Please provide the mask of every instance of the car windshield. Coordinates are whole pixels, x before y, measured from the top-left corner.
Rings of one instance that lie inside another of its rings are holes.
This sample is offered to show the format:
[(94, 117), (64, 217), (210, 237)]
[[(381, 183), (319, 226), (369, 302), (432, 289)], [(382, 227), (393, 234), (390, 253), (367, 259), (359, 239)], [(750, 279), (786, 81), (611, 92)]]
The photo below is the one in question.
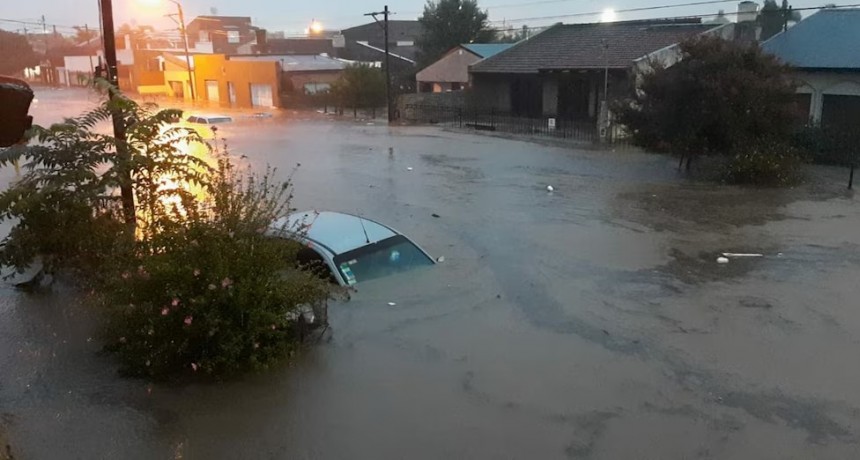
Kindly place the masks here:
[(404, 236), (397, 235), (375, 243), (341, 254), (334, 258), (335, 265), (349, 285), (384, 277), (410, 270), (417, 267), (433, 265), (434, 261)]

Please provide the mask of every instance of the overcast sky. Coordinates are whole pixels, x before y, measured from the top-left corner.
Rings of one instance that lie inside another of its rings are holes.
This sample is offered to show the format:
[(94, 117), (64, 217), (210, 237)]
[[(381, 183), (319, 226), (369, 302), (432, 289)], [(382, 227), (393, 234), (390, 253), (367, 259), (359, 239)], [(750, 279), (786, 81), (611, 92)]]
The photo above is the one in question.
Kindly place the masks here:
[[(362, 13), (381, 10), (386, 0), (182, 0), (188, 19), (215, 11), (221, 15), (251, 16), (256, 25), (272, 31), (285, 31), (289, 34), (300, 34), (314, 18), (330, 29), (340, 29), (367, 22)], [(501, 21), (508, 21), (506, 25), (518, 27), (522, 25), (537, 26), (560, 22), (593, 22), (599, 20), (599, 16), (586, 16), (563, 18), (523, 19), (599, 11), (611, 8), (617, 10), (693, 2), (698, 0), (480, 0), (478, 5), (488, 10), (495, 26), (502, 26)], [(44, 14), (47, 24), (57, 24), (61, 32), (67, 31), (66, 26), (89, 24), (91, 28), (98, 25), (98, 0), (0, 0), (0, 27), (9, 30), (20, 29), (23, 25), (1, 21), (11, 19), (37, 22)], [(161, 7), (141, 6), (141, 3), (152, 3), (158, 0), (114, 0), (117, 24), (132, 21), (142, 24), (164, 24), (163, 14), (175, 12), (175, 7), (164, 0)], [(720, 9), (730, 12), (736, 11), (738, 1), (639, 12), (619, 13), (618, 20), (715, 13)], [(388, 0), (389, 8), (396, 13), (395, 19), (416, 19), (421, 13), (425, 2), (421, 0)], [(796, 8), (820, 6), (835, 0), (793, 0), (792, 5)], [(843, 5), (847, 0), (835, 2)]]

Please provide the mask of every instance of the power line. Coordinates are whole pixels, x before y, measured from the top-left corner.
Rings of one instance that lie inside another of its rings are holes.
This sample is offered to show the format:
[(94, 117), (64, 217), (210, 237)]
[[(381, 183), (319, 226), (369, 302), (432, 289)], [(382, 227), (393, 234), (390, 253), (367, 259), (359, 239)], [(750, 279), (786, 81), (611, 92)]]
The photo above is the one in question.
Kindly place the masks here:
[(68, 30), (77, 30), (72, 26), (67, 26), (56, 24), (44, 23), (40, 21), (39, 22), (0, 18), (0, 22), (4, 22), (24, 25), (27, 26), (27, 25), (43, 27), (53, 27), (60, 28)]
[[(578, 17), (593, 16), (599, 16), (603, 14), (603, 11), (599, 12), (575, 13), (560, 15), (511, 19), (503, 21), (508, 23), (513, 22), (519, 22), (562, 19)], [(701, 19), (720, 16), (732, 16), (740, 14), (746, 14), (743, 12), (725, 12), (721, 13), (717, 13), (694, 15), (685, 15), (681, 16), (640, 19), (643, 21), (653, 20), (651, 21), (664, 20), (694, 19), (698, 18)], [(797, 8), (793, 8), (792, 11), (801, 11), (827, 9), (829, 8), (834, 9), (851, 8), (860, 7), (860, 4), (847, 4), (845, 5), (828, 5), (813, 7)], [(650, 10), (671, 7), (669, 6), (663, 6), (659, 7), (651, 7), (616, 10), (615, 13), (621, 13)], [(619, 23), (624, 21), (615, 21)], [(503, 22), (501, 21), (492, 21), (495, 22)], [(755, 13), (760, 13), (760, 10)]]
[[(615, 13), (623, 13), (649, 11), (662, 9), (666, 9), (682, 7), (697, 6), (725, 3), (733, 3), (737, 0), (705, 0), (707, 1), (687, 2), (689, 3), (672, 4), (644, 7), (633, 8), (614, 10)], [(595, 12), (573, 13), (565, 16), (575, 17), (576, 16), (597, 16), (602, 15), (605, 11), (599, 11)], [(535, 2), (530, 4), (538, 4), (565, 1), (570, 1), (568, 0), (542, 0), (544, 1)], [(521, 21), (514, 18), (514, 20), (501, 20), (489, 21), (492, 22), (502, 22)], [(521, 5), (530, 5), (527, 2)]]

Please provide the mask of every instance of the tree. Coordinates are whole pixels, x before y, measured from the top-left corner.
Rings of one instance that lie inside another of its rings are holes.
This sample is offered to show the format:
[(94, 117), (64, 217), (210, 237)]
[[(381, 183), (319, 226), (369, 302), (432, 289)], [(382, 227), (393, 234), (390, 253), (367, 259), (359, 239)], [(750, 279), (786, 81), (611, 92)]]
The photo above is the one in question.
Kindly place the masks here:
[(385, 81), (384, 76), (380, 70), (365, 64), (355, 64), (347, 67), (332, 87), (332, 93), (341, 107), (351, 107), (355, 113), (359, 109), (374, 109), (385, 105)]
[(791, 9), (786, 0), (783, 0), (781, 7), (777, 5), (776, 0), (765, 0), (760, 12), (758, 19), (761, 30), (761, 35), (760, 39), (764, 41), (775, 35), (783, 30), (789, 22), (798, 22), (801, 18), (800, 13)]
[(75, 31), (75, 35), (73, 38), (74, 44), (83, 44), (88, 42), (98, 36), (97, 30), (90, 29), (87, 27), (78, 26), (74, 26)]
[(26, 68), (37, 66), (39, 63), (39, 59), (25, 36), (20, 34), (0, 30), (0, 62), (0, 75), (11, 75), (18, 74)]
[(449, 50), (461, 44), (470, 43), (488, 43), (494, 41), (495, 31), (490, 28), (486, 11), (480, 10), (476, 0), (428, 0), (423, 13), (419, 20), (423, 28), (422, 34), (417, 41), (419, 67), (423, 67), (433, 62)]
[(502, 33), (497, 34), (495, 41), (497, 43), (503, 43), (510, 44), (517, 43), (523, 40), (530, 38), (533, 34), (530, 29), (527, 25), (523, 25), (520, 30), (511, 29), (506, 31)]
[[(83, 297), (103, 315), (105, 347), (119, 357), (122, 371), (135, 376), (166, 378), (181, 374), (221, 375), (266, 367), (287, 358), (298, 349), (309, 327), (302, 314), (304, 306), (323, 306), (330, 289), (316, 274), (300, 269), (298, 255), (304, 246), (291, 239), (270, 237), (265, 231), (290, 213), (291, 184), (275, 179), (273, 169), (260, 176), (235, 167), (226, 151), (192, 150), (191, 145), (202, 146), (199, 135), (170, 123), (182, 112), (175, 110), (152, 111), (120, 96), (110, 99), (88, 113), (47, 128), (34, 127), (37, 143), (28, 146), (18, 145), (0, 152), (0, 167), (18, 161), (25, 165), (23, 176), (0, 193), (0, 222), (8, 222), (11, 229), (0, 245), (0, 265), (22, 271), (39, 259), (44, 273), (58, 275), (79, 289)], [(127, 227), (117, 192), (129, 170), (138, 207), (138, 227)], [(127, 128), (128, 139), (121, 140), (101, 133), (99, 128), (118, 110)], [(116, 156), (117, 147), (125, 144), (129, 157)]]
[(688, 168), (693, 157), (700, 154), (732, 154), (761, 142), (772, 143), (788, 141), (796, 124), (795, 86), (790, 77), (789, 68), (755, 46), (745, 46), (717, 38), (705, 38), (681, 43), (681, 61), (670, 67), (656, 67), (642, 76), (640, 84), (633, 97), (616, 107), (621, 122), (631, 130), (635, 142), (643, 147), (669, 151), (680, 156), (682, 163), (686, 158)]

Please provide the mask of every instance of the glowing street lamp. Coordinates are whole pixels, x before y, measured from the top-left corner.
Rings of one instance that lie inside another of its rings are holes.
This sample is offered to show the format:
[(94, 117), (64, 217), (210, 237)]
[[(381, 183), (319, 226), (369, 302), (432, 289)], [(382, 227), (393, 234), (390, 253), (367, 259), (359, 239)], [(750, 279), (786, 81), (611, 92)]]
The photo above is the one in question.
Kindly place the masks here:
[(141, 4), (152, 7), (158, 7), (165, 1), (167, 1), (176, 5), (178, 9), (178, 22), (183, 40), (185, 54), (189, 80), (190, 92), (192, 101), (196, 101), (195, 79), (193, 74), (191, 60), (188, 43), (188, 38), (183, 9), (181, 3), (176, 0), (138, 0)]

